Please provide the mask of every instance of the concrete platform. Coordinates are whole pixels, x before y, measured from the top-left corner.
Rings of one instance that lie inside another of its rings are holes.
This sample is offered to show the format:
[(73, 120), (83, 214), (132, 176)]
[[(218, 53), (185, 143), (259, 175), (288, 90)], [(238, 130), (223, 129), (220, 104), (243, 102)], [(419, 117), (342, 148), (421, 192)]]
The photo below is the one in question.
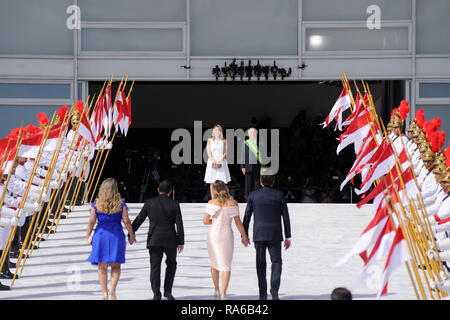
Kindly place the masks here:
[[(337, 204), (288, 204), (292, 228), (292, 247), (283, 253), (283, 269), (280, 295), (280, 299), (303, 300), (328, 300), (332, 289), (339, 286), (349, 287), (360, 271), (363, 264), (359, 257), (354, 257), (341, 267), (336, 268), (332, 267), (353, 245), (370, 220), (370, 205), (360, 210), (353, 205)], [(102, 298), (96, 267), (85, 261), (90, 254), (90, 246), (86, 244), (85, 236), (89, 213), (89, 206), (76, 207), (69, 215), (67, 219), (61, 221), (56, 234), (52, 234), (28, 260), (21, 278), (15, 281), (14, 288), (10, 291), (0, 291), (0, 299), (97, 300)], [(185, 230), (185, 249), (178, 258), (178, 267), (173, 290), (174, 296), (178, 299), (200, 300), (212, 299), (213, 285), (210, 275), (209, 259), (206, 244), (206, 237), (208, 226), (201, 224), (206, 204), (186, 204), (181, 205)], [(146, 246), (146, 236), (148, 228), (147, 220), (137, 232), (137, 243), (131, 246), (127, 244), (126, 262), (122, 267), (122, 272), (117, 291), (117, 298), (124, 300), (142, 300), (152, 298), (149, 280), (149, 256)], [(258, 298), (258, 290), (255, 263), (255, 252), (253, 244), (246, 248), (241, 244), (238, 232), (234, 225), (235, 235), (235, 250), (228, 294), (229, 299), (246, 299), (253, 300)], [(406, 268), (402, 266), (393, 273), (389, 286), (389, 294), (380, 299), (416, 299)], [(374, 277), (363, 283), (353, 292), (354, 299), (376, 299), (376, 278), (382, 269), (374, 271)], [(129, 204), (131, 221), (135, 218), (143, 204)], [(245, 203), (240, 205), (241, 219), (245, 209)], [(9, 284), (10, 280), (2, 280), (2, 284)], [(162, 276), (166, 267), (163, 261)], [(268, 267), (268, 279), (271, 271)]]

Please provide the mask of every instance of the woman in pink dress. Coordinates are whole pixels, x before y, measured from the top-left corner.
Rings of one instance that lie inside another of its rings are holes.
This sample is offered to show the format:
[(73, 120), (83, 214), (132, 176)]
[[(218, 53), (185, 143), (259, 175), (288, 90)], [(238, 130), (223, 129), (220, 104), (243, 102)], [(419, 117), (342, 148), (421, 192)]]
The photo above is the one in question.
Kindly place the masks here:
[[(217, 299), (219, 295), (222, 300), (226, 300), (226, 293), (231, 273), (231, 268), (234, 246), (234, 240), (232, 226), (233, 219), (237, 228), (241, 234), (242, 238), (242, 242), (244, 246), (248, 246), (249, 241), (239, 216), (239, 209), (238, 204), (229, 193), (228, 187), (223, 181), (217, 180), (212, 185), (212, 200), (209, 201), (206, 207), (206, 212), (203, 219), (204, 224), (211, 225), (208, 231), (207, 240), (207, 247), (211, 262), (211, 272), (215, 290), (214, 295)], [(222, 272), (222, 289), (221, 294), (219, 287), (219, 272)]]

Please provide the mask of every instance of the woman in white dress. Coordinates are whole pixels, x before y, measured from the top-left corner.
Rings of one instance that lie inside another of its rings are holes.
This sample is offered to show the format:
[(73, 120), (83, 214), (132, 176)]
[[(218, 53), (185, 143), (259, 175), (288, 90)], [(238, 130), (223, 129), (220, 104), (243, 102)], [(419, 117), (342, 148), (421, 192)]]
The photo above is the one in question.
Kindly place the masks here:
[(227, 150), (227, 145), (226, 140), (223, 136), (223, 130), (221, 126), (217, 124), (213, 128), (212, 137), (208, 139), (207, 144), (208, 161), (207, 164), (204, 181), (210, 184), (210, 191), (213, 183), (217, 180), (223, 181), (226, 185), (231, 180), (226, 158)]

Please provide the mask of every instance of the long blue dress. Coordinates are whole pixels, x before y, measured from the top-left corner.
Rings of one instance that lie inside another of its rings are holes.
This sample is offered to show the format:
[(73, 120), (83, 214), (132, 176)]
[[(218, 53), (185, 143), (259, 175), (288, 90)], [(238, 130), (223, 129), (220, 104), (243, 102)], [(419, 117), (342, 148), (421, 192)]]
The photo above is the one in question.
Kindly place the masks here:
[(125, 263), (125, 259), (126, 241), (121, 222), (123, 207), (128, 208), (124, 200), (121, 207), (118, 212), (110, 214), (99, 212), (95, 205), (97, 203), (94, 201), (91, 206), (95, 209), (97, 216), (98, 223), (93, 235), (92, 244), (92, 251), (87, 261), (94, 265), (98, 265), (98, 263), (118, 263), (122, 264)]

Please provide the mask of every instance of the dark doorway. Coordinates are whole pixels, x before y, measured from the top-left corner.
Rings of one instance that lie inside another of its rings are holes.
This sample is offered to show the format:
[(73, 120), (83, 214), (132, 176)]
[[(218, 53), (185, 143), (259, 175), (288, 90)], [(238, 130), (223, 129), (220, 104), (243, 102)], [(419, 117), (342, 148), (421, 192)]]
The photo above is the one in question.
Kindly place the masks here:
[[(247, 129), (252, 126), (269, 129), (278, 129), (280, 134), (280, 167), (277, 177), (276, 187), (284, 192), (289, 202), (348, 202), (357, 200), (351, 193), (350, 183), (341, 193), (338, 187), (352, 165), (355, 156), (352, 148), (348, 147), (336, 156), (338, 132), (320, 126), (342, 90), (341, 81), (317, 81), (299, 82), (295, 81), (205, 82), (143, 82), (135, 82), (132, 94), (132, 114), (133, 122), (127, 137), (117, 134), (101, 179), (108, 176), (114, 176), (120, 181), (123, 195), (128, 202), (140, 202), (156, 194), (157, 180), (169, 179), (175, 184), (175, 198), (181, 202), (206, 202), (208, 198), (207, 187), (203, 180), (206, 165), (183, 164), (175, 166), (171, 160), (171, 150), (179, 142), (171, 140), (171, 133), (179, 127), (193, 132), (194, 121), (202, 121), (203, 132), (219, 122), (225, 129)], [(404, 98), (404, 80), (392, 81), (377, 80), (368, 81), (378, 113), (386, 123), (389, 119), (390, 113)], [(233, 194), (239, 201), (243, 201), (244, 178), (237, 164), (228, 166), (233, 180), (228, 184)], [(99, 92), (104, 82), (89, 82), (89, 95)], [(116, 91), (118, 83), (113, 83), (112, 93)]]

